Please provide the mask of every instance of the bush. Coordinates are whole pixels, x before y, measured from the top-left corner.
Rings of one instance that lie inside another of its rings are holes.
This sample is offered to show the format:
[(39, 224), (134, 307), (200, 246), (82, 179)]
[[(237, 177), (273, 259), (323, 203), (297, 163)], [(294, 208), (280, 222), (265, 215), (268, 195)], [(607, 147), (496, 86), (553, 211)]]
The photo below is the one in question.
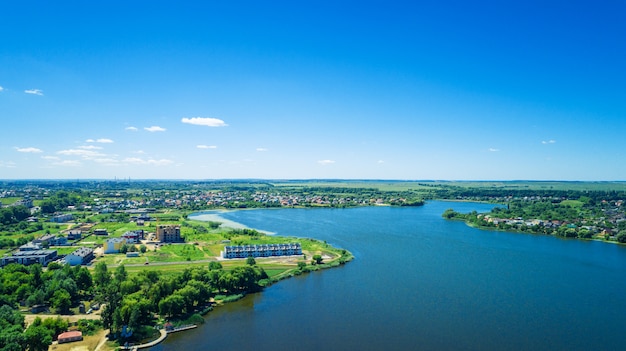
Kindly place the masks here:
[(616, 237), (616, 240), (621, 243), (626, 243), (626, 230), (623, 230), (619, 232)]

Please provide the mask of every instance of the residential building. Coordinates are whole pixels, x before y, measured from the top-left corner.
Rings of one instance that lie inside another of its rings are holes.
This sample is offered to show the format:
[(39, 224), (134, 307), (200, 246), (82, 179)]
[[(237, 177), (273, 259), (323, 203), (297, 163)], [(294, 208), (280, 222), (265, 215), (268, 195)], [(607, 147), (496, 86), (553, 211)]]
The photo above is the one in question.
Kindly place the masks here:
[(71, 342), (75, 341), (79, 341), (83, 340), (82, 332), (80, 331), (69, 331), (58, 335), (58, 344)]
[(221, 258), (236, 258), (259, 257), (284, 256), (301, 255), (302, 253), (301, 245), (298, 243), (290, 243), (286, 244), (270, 244), (252, 245), (230, 246), (225, 246), (224, 250), (221, 251)]
[(75, 230), (69, 230), (67, 237), (68, 240), (80, 240), (82, 237), (82, 231), (78, 229), (73, 229)]
[(57, 236), (54, 234), (46, 234), (39, 238), (35, 239), (32, 241), (34, 244), (38, 244), (52, 246), (60, 246), (67, 245), (67, 238), (66, 238), (62, 236)]
[(115, 253), (119, 253), (120, 249), (122, 245), (126, 244), (126, 239), (122, 238), (110, 238), (105, 241), (103, 246), (104, 248), (104, 253), (107, 254)]
[(19, 247), (19, 251), (37, 251), (42, 249), (42, 247), (40, 243), (38, 243), (28, 242), (28, 243), (23, 245)]
[(67, 214), (62, 214), (56, 215), (51, 218), (51, 222), (62, 223), (70, 221), (74, 219), (74, 218), (73, 214), (69, 213)]
[(174, 243), (181, 242), (185, 241), (181, 238), (180, 231), (180, 226), (176, 225), (158, 225), (156, 229), (156, 233), (157, 241)]
[(126, 239), (127, 243), (132, 244), (139, 243), (143, 238), (143, 234), (144, 234), (143, 230), (137, 230), (133, 231), (129, 231), (123, 234), (122, 238)]
[(99, 236), (107, 236), (108, 234), (108, 233), (107, 229), (101, 228), (97, 229), (94, 229), (94, 235)]
[(38, 250), (34, 251), (20, 251), (14, 252), (11, 256), (3, 257), (1, 261), (1, 267), (11, 263), (16, 263), (20, 264), (27, 265), (38, 263), (43, 266), (47, 266), (50, 262), (56, 259), (58, 255), (56, 250)]
[(94, 259), (94, 250), (90, 248), (82, 247), (67, 255), (64, 259), (66, 263), (71, 265), (71, 266), (87, 264)]

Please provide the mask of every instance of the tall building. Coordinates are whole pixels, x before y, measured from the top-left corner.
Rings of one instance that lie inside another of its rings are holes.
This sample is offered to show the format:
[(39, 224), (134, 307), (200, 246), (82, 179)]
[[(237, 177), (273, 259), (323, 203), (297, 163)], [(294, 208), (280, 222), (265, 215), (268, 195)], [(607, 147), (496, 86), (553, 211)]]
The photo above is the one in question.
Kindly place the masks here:
[(181, 242), (185, 241), (181, 238), (180, 231), (180, 226), (176, 225), (158, 225), (156, 229), (156, 233), (157, 241), (174, 243)]

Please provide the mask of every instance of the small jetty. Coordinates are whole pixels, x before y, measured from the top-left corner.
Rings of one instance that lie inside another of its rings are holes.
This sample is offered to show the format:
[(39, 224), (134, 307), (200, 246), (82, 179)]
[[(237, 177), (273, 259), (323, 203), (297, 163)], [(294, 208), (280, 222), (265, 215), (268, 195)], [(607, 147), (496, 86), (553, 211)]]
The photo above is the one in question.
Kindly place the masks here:
[(175, 327), (168, 323), (164, 329), (159, 329), (160, 334), (159, 338), (150, 342), (142, 344), (129, 346), (120, 346), (119, 349), (122, 350), (136, 350), (148, 348), (152, 347), (160, 343), (165, 340), (168, 334), (197, 328), (197, 325), (193, 324)]
[(197, 325), (193, 324), (191, 325), (186, 325), (175, 327), (170, 328), (166, 328), (166, 333), (168, 334), (192, 329), (197, 328)]

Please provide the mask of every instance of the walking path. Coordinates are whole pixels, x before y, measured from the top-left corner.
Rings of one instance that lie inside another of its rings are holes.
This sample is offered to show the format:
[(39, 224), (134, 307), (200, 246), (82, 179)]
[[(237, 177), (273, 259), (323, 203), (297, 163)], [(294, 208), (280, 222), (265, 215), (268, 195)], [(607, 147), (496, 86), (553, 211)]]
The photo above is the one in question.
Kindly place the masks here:
[(152, 347), (162, 342), (167, 336), (167, 332), (163, 329), (159, 329), (160, 335), (161, 336), (157, 339), (148, 343), (138, 345), (128, 346), (120, 346), (119, 349), (122, 350), (135, 350)]

